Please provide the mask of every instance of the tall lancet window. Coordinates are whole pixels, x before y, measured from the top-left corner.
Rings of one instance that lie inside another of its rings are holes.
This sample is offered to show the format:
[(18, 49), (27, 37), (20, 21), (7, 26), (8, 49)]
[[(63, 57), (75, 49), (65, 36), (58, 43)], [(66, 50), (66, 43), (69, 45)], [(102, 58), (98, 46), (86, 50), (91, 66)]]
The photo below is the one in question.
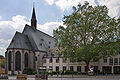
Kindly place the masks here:
[(21, 70), (21, 54), (18, 50), (15, 55), (15, 70), (17, 71)]
[(8, 69), (10, 72), (11, 68), (11, 63), (12, 55), (10, 51), (8, 54)]
[(26, 64), (24, 64), (26, 69), (27, 66), (28, 68), (28, 53), (26, 52), (24, 56), (24, 63)]

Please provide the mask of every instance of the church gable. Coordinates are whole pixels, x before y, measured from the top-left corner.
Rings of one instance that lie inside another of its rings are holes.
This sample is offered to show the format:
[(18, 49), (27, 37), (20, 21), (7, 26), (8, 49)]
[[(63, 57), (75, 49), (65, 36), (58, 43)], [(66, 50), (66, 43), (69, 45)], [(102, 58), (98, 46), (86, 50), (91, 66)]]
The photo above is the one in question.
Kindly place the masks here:
[(23, 49), (32, 50), (32, 47), (27, 36), (21, 33), (17, 32), (16, 32), (9, 46), (8, 45), (8, 50), (10, 48), (14, 48)]

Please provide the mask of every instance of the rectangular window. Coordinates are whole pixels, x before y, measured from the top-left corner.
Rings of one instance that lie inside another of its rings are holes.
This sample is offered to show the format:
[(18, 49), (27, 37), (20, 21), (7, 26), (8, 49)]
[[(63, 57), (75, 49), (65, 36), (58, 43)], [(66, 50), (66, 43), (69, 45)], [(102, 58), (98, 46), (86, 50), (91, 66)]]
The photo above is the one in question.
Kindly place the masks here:
[(66, 66), (63, 66), (63, 71), (67, 70), (66, 69)]
[(37, 61), (37, 55), (35, 58), (35, 61)]
[(43, 59), (43, 62), (46, 63), (46, 59)]
[(49, 68), (52, 68), (52, 66), (49, 66)]
[(70, 66), (70, 71), (74, 71), (74, 67), (72, 66)]
[(98, 72), (98, 66), (94, 66), (94, 72)]
[(120, 64), (120, 57), (119, 59), (119, 66)]
[(81, 66), (77, 66), (77, 71), (80, 72), (81, 72)]
[(59, 59), (56, 59), (56, 63), (59, 63)]
[(84, 69), (85, 72), (87, 72), (87, 66), (85, 66)]
[(114, 65), (118, 65), (118, 58), (114, 58)]
[(52, 70), (52, 66), (49, 66), (49, 69)]
[(48, 67), (44, 66), (42, 67), (46, 68)]
[(67, 58), (63, 58), (63, 63), (66, 63)]
[(109, 65), (113, 65), (113, 58), (110, 58), (109, 61)]
[(73, 62), (73, 59), (70, 58), (70, 62)]
[(56, 71), (59, 71), (59, 66), (56, 66)]
[(107, 59), (104, 59), (104, 63), (107, 63)]

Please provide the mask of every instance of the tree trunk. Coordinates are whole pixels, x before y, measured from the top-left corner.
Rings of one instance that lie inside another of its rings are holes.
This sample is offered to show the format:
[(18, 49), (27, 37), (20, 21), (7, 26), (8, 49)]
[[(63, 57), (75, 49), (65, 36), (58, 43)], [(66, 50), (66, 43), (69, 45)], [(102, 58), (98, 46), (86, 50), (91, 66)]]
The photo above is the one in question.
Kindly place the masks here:
[(88, 75), (88, 71), (89, 61), (85, 61), (86, 65), (86, 72)]

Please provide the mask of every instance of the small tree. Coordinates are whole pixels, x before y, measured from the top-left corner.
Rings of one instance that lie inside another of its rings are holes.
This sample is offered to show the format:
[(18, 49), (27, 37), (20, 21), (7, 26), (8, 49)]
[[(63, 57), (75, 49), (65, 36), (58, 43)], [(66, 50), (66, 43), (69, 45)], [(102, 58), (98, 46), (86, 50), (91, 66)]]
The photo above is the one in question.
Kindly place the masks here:
[(4, 58), (4, 56), (2, 55), (0, 55), (0, 58)]
[(120, 26), (116, 26), (118, 25), (117, 20), (108, 16), (108, 10), (106, 6), (96, 6), (94, 7), (90, 6), (88, 2), (84, 2), (86, 3), (84, 5), (80, 5), (80, 3), (77, 7), (73, 7), (73, 12), (72, 14), (68, 16), (64, 16), (64, 21), (63, 19), (64, 25), (68, 26), (65, 29), (63, 26), (59, 26), (59, 28), (55, 30), (54, 31), (54, 36), (56, 43), (56, 44), (61, 52), (65, 56), (70, 58), (74, 61), (79, 61), (77, 62), (83, 61), (86, 63), (87, 69), (88, 71), (88, 66), (91, 61), (98, 61), (99, 59), (111, 56), (117, 55), (119, 51), (119, 44), (120, 40), (119, 39), (120, 31), (119, 31)]
[(5, 61), (1, 62), (0, 66), (4, 69), (5, 67)]

